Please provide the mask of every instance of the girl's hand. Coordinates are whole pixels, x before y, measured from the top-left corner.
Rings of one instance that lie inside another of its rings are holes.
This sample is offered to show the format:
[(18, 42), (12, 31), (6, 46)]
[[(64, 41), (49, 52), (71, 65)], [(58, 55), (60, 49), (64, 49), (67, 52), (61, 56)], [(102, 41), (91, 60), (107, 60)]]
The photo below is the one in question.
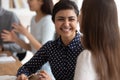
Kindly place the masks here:
[(46, 73), (48, 72), (42, 71), (41, 71), (36, 74), (39, 76), (39, 80), (52, 80), (50, 76), (48, 76), (50, 75)]
[(27, 76), (24, 74), (22, 74), (18, 76), (16, 80), (28, 80)]
[(26, 35), (27, 32), (28, 34), (28, 26), (26, 29), (22, 24), (18, 24), (14, 23), (13, 25), (12, 23), (12, 26), (14, 30), (15, 31), (24, 35)]

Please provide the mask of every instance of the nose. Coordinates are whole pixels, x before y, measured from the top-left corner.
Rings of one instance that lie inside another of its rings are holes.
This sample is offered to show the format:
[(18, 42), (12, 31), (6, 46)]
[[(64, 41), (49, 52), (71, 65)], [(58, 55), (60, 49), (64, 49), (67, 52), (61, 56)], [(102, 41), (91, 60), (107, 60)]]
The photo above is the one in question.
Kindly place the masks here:
[(64, 26), (69, 26), (70, 23), (69, 20), (65, 20), (64, 22)]

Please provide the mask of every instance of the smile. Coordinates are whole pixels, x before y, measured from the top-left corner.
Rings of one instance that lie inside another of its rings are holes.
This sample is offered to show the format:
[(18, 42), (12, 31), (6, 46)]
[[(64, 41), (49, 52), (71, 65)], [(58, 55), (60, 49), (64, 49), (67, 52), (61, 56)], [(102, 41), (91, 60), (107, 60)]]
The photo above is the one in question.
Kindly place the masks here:
[(71, 28), (68, 28), (64, 27), (60, 29), (63, 30), (61, 31), (67, 32), (71, 30)]

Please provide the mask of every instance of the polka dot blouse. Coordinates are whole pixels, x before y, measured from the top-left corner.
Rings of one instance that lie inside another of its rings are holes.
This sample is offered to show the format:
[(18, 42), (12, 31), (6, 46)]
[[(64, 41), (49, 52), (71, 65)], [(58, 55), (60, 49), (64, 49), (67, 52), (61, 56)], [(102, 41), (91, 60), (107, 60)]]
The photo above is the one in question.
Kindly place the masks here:
[(28, 76), (33, 73), (34, 73), (38, 70), (39, 70), (42, 65), (48, 61), (49, 61), (52, 71), (53, 74), (56, 79), (57, 80), (73, 80), (74, 74), (76, 63), (77, 57), (83, 49), (80, 41), (80, 35), (78, 32), (75, 37), (70, 43), (69, 45), (65, 46), (59, 37), (58, 39), (54, 41), (50, 41), (48, 42), (40, 49), (38, 51), (34, 56), (33, 58), (32, 56), (32, 59), (22, 66), (18, 71), (17, 75), (19, 75), (23, 73), (27, 75)]

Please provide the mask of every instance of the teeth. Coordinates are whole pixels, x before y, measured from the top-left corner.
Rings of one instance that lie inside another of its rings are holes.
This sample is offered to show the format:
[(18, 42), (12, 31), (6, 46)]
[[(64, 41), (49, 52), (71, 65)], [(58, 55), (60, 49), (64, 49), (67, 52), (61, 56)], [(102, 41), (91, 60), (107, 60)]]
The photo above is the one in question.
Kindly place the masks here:
[(69, 29), (63, 29), (63, 31), (69, 31)]
[(68, 32), (70, 29), (71, 28), (62, 28), (63, 31)]

